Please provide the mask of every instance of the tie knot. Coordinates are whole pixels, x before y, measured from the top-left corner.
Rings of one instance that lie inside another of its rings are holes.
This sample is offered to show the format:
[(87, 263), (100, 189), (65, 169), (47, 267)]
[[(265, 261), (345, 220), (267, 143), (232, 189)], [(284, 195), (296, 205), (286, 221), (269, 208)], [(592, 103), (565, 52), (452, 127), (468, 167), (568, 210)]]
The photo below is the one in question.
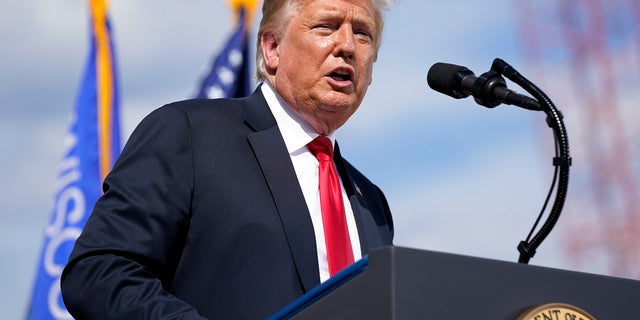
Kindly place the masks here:
[(319, 136), (307, 145), (312, 154), (320, 161), (332, 161), (333, 157), (333, 147), (330, 139), (323, 136)]

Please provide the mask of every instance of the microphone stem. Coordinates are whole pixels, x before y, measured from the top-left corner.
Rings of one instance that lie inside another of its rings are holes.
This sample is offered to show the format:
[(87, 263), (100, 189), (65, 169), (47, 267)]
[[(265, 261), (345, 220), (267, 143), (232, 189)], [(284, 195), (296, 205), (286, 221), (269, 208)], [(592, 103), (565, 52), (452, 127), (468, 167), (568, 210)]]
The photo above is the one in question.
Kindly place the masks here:
[(564, 123), (562, 119), (562, 115), (545, 93), (532, 83), (521, 75), (512, 67), (504, 61), (500, 59), (495, 59), (492, 68), (520, 86), (538, 100), (539, 106), (547, 115), (547, 122), (554, 133), (556, 157), (552, 161), (557, 170), (558, 182), (555, 200), (548, 218), (535, 236), (531, 240), (523, 241), (517, 246), (520, 253), (519, 262), (526, 264), (535, 253), (537, 248), (544, 240), (552, 230), (560, 216), (567, 195), (569, 178), (569, 169), (571, 164), (568, 137)]

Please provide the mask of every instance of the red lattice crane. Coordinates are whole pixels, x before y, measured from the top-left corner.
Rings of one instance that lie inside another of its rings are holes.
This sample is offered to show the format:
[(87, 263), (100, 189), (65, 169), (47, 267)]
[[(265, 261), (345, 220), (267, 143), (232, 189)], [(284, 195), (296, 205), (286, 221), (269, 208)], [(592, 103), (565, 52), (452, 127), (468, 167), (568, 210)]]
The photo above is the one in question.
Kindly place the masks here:
[(570, 219), (562, 217), (563, 231), (569, 263), (577, 269), (595, 269), (600, 272), (623, 277), (640, 278), (640, 148), (640, 114), (638, 110), (640, 106), (640, 0), (512, 0), (516, 21), (523, 43), (525, 59), (537, 73), (535, 78), (544, 80), (550, 96), (563, 102), (555, 104), (563, 111), (569, 123), (568, 127), (574, 162), (568, 201), (565, 211), (571, 211)]

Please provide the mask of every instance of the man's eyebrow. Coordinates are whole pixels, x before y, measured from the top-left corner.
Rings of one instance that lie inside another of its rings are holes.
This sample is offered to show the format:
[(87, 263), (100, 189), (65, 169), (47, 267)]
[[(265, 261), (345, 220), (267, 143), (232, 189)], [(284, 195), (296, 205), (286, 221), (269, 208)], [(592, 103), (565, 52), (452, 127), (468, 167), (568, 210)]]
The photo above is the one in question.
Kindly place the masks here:
[[(321, 9), (316, 11), (312, 18), (321, 19), (326, 19), (341, 18), (345, 16), (344, 12), (336, 9), (328, 9), (324, 8), (326, 9)], [(355, 21), (361, 22), (368, 23), (375, 25), (375, 20), (372, 16), (364, 12), (360, 12), (353, 15)]]
[(324, 9), (316, 12), (312, 17), (312, 19), (320, 20), (333, 19), (341, 17), (343, 15), (339, 12), (334, 10), (328, 10)]

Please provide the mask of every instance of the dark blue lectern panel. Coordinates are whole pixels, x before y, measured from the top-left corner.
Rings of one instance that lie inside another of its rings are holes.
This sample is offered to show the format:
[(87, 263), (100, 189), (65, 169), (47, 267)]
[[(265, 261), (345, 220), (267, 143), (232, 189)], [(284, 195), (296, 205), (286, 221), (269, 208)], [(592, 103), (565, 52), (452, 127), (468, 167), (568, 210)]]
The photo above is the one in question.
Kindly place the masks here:
[(288, 319), (331, 292), (364, 271), (368, 265), (368, 256), (366, 256), (361, 259), (313, 289), (277, 313), (268, 318), (268, 320), (281, 320)]

